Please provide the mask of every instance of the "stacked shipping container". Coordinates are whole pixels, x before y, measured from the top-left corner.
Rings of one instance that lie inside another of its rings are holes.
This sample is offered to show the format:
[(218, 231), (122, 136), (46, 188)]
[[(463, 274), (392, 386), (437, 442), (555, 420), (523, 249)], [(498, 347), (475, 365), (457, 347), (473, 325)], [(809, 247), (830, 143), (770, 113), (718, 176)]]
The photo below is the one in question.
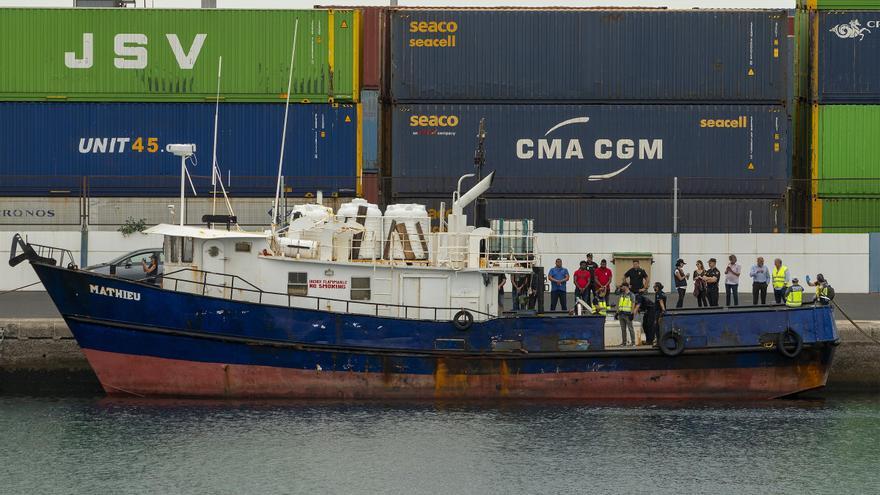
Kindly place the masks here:
[[(668, 221), (644, 222), (639, 209), (672, 198), (672, 177), (678, 177), (685, 200), (708, 207), (683, 209), (682, 225), (691, 224), (701, 231), (775, 231), (783, 226), (778, 207), (791, 175), (790, 123), (785, 104), (791, 95), (791, 25), (785, 11), (515, 10), (401, 10), (388, 12), (389, 49), (383, 85), (386, 118), (383, 148), (384, 193), (387, 201), (410, 201), (425, 197), (448, 198), (460, 175), (471, 172), (478, 122), (486, 120), (487, 170), (497, 171), (488, 213), (504, 217), (518, 216), (517, 201), (542, 206), (534, 217), (566, 219), (555, 223), (554, 231), (668, 231)], [(493, 203), (511, 206), (508, 212), (500, 211)], [(572, 207), (588, 210), (571, 217)], [(737, 201), (754, 206), (746, 213)], [(548, 231), (539, 221), (536, 229)]]
[(812, 220), (814, 232), (863, 232), (880, 230), (880, 168), (874, 158), (880, 154), (880, 142), (876, 138), (880, 125), (880, 68), (876, 63), (880, 54), (880, 10), (863, 10), (880, 7), (878, 2), (825, 2), (819, 2), (818, 8), (854, 8), (862, 10), (844, 11), (823, 10), (813, 11), (813, 126), (812, 195), (813, 199)]
[(197, 143), (200, 163), (193, 169), (200, 195), (210, 187), (214, 108), (219, 60), (222, 56), (217, 156), (225, 178), (230, 179), (232, 192), (239, 196), (273, 196), (295, 25), (297, 49), (290, 95), (291, 106), (283, 173), (290, 192), (299, 193), (320, 188), (329, 193), (352, 193), (360, 186), (360, 12), (352, 10), (278, 10), (46, 9), (2, 9), (0, 16), (0, 68), (0, 120), (5, 138), (0, 144), (0, 195), (76, 194), (84, 183), (95, 196), (175, 196), (180, 161), (164, 151), (166, 143)]
[(361, 124), (363, 131), (362, 161), (363, 165), (363, 196), (373, 203), (379, 203), (379, 160), (381, 117), (379, 91), (381, 79), (382, 51), (385, 45), (383, 42), (385, 30), (386, 9), (378, 7), (361, 8), (361, 59), (360, 63), (362, 79), (361, 101), (363, 110)]

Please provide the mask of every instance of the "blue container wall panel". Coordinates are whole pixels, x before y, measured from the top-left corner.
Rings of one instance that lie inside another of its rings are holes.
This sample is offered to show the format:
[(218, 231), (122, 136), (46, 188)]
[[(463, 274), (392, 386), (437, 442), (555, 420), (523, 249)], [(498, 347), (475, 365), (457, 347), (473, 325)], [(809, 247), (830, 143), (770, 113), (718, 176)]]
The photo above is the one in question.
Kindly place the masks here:
[(815, 14), (819, 16), (818, 29), (818, 66), (817, 70), (819, 103), (880, 103), (880, 33), (880, 11), (823, 11)]
[(582, 102), (611, 100), (726, 101), (784, 102), (791, 82), (788, 73), (792, 39), (786, 10), (740, 11), (536, 10), (404, 10), (391, 12), (390, 67), (391, 99), (402, 102), (433, 100), (561, 100)]
[[(488, 197), (487, 202), (487, 218), (533, 219), (535, 232), (555, 233), (607, 232), (670, 233), (673, 228), (673, 204), (671, 199), (657, 198), (637, 199), (587, 198), (568, 199), (550, 198), (505, 199)], [(679, 233), (769, 233), (785, 231), (785, 210), (784, 201), (779, 199), (682, 198), (679, 202)], [(436, 218), (441, 199), (430, 199), (426, 204)], [(425, 202), (418, 199), (397, 198), (398, 202)], [(464, 213), (473, 215), (472, 207), (468, 207)], [(446, 198), (447, 209), (451, 200)]]
[[(168, 143), (193, 143), (197, 145), (195, 160), (188, 170), (195, 177), (199, 195), (210, 190), (215, 105), (210, 103), (54, 103), (0, 102), (0, 122), (4, 137), (0, 144), (0, 195), (46, 195), (47, 191), (34, 187), (34, 181), (41, 179), (49, 189), (56, 182), (80, 184), (84, 176), (92, 195), (125, 196), (176, 195), (179, 188), (180, 160), (164, 150)], [(327, 193), (353, 191), (356, 183), (357, 145), (357, 113), (354, 105), (290, 105), (283, 174), (293, 194), (321, 189)], [(228, 190), (235, 195), (274, 195), (284, 115), (284, 104), (220, 103), (217, 157)]]
[(569, 194), (671, 196), (676, 175), (682, 194), (710, 194), (724, 196), (780, 197), (787, 189), (790, 177), (789, 120), (782, 106), (758, 105), (467, 105), (399, 104), (392, 109), (392, 172), (390, 176), (392, 194), (448, 194), (455, 189), (459, 176), (474, 171), (473, 158), (480, 119), (486, 119), (486, 171), (497, 171), (491, 193), (562, 195)]
[(380, 116), (378, 98), (378, 90), (362, 90), (361, 93), (362, 115), (361, 114), (363, 142), (362, 146), (363, 162), (363, 167), (365, 171), (376, 171), (379, 169), (378, 156), (379, 134), (379, 122)]

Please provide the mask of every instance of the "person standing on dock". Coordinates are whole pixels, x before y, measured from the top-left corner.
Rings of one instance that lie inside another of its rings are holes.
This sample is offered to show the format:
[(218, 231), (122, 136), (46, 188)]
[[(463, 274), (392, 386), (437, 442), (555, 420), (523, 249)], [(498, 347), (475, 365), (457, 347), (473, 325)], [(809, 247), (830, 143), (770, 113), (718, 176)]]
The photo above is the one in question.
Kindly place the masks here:
[(666, 305), (667, 297), (663, 290), (663, 286), (661, 282), (656, 282), (653, 286), (654, 294), (654, 298), (653, 302), (645, 298), (646, 307), (643, 322), (643, 327), (648, 345), (653, 345), (659, 337), (659, 321), (661, 316), (666, 310)]
[(726, 306), (731, 306), (731, 298), (732, 298), (734, 306), (738, 306), (738, 288), (741, 271), (741, 266), (737, 263), (737, 259), (735, 255), (731, 254), (729, 257), (729, 263), (725, 270)]
[(782, 264), (782, 260), (779, 258), (774, 259), (774, 266), (771, 272), (772, 276), (772, 280), (775, 302), (777, 304), (782, 304), (785, 300), (785, 290), (789, 283), (790, 278), (788, 267)]
[(555, 261), (555, 266), (548, 271), (548, 279), (551, 283), (551, 311), (555, 311), (558, 302), (561, 306), (561, 310), (567, 311), (566, 291), (567, 283), (570, 278), (568, 270), (562, 266), (562, 260), (558, 257)]
[[(633, 322), (636, 309), (635, 297), (631, 291), (628, 282), (623, 282), (620, 287), (621, 293), (618, 302), (615, 318), (619, 321), (621, 329), (622, 341), (621, 346), (635, 345), (635, 336)], [(627, 329), (629, 334), (629, 343), (627, 343)]]
[(636, 302), (640, 303), (649, 282), (649, 278), (645, 270), (641, 268), (638, 260), (632, 260), (632, 268), (625, 273), (624, 277), (624, 281), (628, 283), (632, 292), (635, 296)]
[(697, 260), (694, 273), (693, 271), (694, 294), (698, 303), (698, 307), (708, 307), (708, 302), (705, 278), (706, 271), (702, 260)]
[(708, 302), (710, 307), (718, 307), (719, 291), (719, 282), (721, 277), (721, 273), (716, 266), (717, 262), (715, 258), (708, 259), (709, 267), (704, 276), (704, 279), (706, 283), (706, 290)]
[(515, 274), (512, 278), (512, 287), (513, 285), (512, 296), (513, 299), (512, 303), (513, 309), (515, 311), (526, 309), (528, 301), (528, 292), (530, 285), (530, 274)]
[(598, 267), (597, 263), (593, 259), (593, 254), (589, 252), (586, 256), (587, 271), (588, 269), (590, 276), (590, 282), (587, 286), (587, 290), (584, 299), (585, 301), (589, 302), (595, 294), (597, 289), (595, 274)]
[(500, 314), (504, 309), (504, 287), (506, 283), (507, 278), (505, 274), (500, 274), (498, 278), (498, 310)]
[(676, 262), (676, 268), (674, 272), (674, 278), (675, 284), (678, 294), (678, 299), (676, 303), (676, 308), (682, 308), (683, 306), (685, 296), (688, 283), (688, 279), (689, 275), (685, 272), (683, 267), (687, 263), (682, 259), (678, 259)]
[(580, 299), (589, 304), (590, 300), (589, 293), (590, 295), (590, 286), (592, 282), (591, 277), (591, 273), (586, 266), (588, 266), (587, 261), (581, 261), (579, 269), (574, 272), (575, 297)]
[(598, 290), (604, 288), (606, 296), (612, 292), (610, 287), (613, 276), (612, 272), (607, 266), (607, 260), (602, 259), (599, 266), (595, 271), (593, 279), (595, 285), (595, 289), (598, 293)]
[(804, 288), (799, 283), (798, 278), (793, 278), (791, 286), (790, 286), (785, 289), (785, 304), (789, 307), (801, 307), (803, 303)]
[(771, 280), (769, 268), (764, 263), (764, 257), (758, 257), (756, 261), (756, 265), (753, 265), (750, 270), (750, 276), (753, 281), (752, 293), (753, 297), (753, 305), (758, 305), (759, 294), (762, 305), (766, 304), (767, 289), (770, 281)]

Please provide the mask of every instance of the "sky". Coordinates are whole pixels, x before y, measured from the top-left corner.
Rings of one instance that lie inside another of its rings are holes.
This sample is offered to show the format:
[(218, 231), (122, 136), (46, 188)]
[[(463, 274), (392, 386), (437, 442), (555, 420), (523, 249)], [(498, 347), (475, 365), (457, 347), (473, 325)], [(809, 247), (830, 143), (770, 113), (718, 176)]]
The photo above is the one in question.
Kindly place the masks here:
[[(398, 0), (399, 6), (445, 6), (450, 7), (479, 6), (486, 7), (509, 6), (529, 6), (550, 7), (554, 6), (577, 7), (631, 7), (635, 6), (681, 8), (794, 8), (795, 0), (483, 0), (470, 1), (442, 0)], [(389, 0), (347, 0), (339, 2), (296, 0), (217, 0), (217, 8), (247, 8), (294, 9), (309, 8), (317, 4), (326, 5), (364, 6), (371, 5), (389, 5)], [(73, 5), (73, 0), (0, 0), (0, 7), (69, 7)], [(202, 0), (136, 0), (137, 7), (147, 6), (159, 8), (199, 8)]]

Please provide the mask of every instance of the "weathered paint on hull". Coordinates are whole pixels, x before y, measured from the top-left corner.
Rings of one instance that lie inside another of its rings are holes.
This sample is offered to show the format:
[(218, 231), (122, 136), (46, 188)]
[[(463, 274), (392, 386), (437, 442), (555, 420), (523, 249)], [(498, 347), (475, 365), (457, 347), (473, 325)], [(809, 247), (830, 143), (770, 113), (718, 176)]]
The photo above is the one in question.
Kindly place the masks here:
[[(834, 347), (826, 347), (807, 349), (788, 365), (757, 368), (713, 368), (572, 372), (533, 374), (511, 374), (505, 360), (498, 361), (493, 372), (482, 374), (459, 374), (452, 371), (443, 358), (437, 358), (434, 374), (308, 370), (267, 366), (198, 362), (84, 349), (85, 354), (108, 395), (247, 398), (390, 399), (683, 399), (710, 398), (739, 399), (770, 399), (825, 386)], [(689, 360), (690, 356), (684, 355), (672, 359)]]
[[(457, 330), (450, 321), (410, 320), (251, 303), (171, 291), (88, 272), (34, 263), (37, 272), (108, 393), (149, 396), (262, 398), (539, 399), (684, 399), (695, 398), (768, 399), (824, 386), (837, 337), (831, 308), (818, 306), (795, 309), (759, 308), (729, 314), (718, 312), (670, 312), (660, 327), (680, 332), (684, 339), (684, 354), (670, 358), (651, 348), (604, 349), (604, 318), (535, 317), (496, 318), (474, 323), (468, 331)], [(773, 347), (783, 330), (796, 333), (803, 340), (803, 351), (790, 360)], [(567, 348), (571, 340), (588, 343), (583, 351)], [(110, 298), (96, 289), (109, 293), (137, 295), (137, 298)], [(462, 344), (455, 349), (437, 346), (452, 340)], [(511, 343), (511, 351), (495, 344)]]

